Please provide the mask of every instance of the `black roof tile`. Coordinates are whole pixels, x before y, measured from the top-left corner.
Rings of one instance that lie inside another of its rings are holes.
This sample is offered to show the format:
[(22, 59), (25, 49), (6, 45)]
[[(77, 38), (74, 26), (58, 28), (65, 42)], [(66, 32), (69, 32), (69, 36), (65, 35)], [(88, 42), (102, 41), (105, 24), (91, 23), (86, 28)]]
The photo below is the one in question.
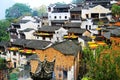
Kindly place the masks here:
[(44, 26), (40, 28), (39, 29), (38, 31), (51, 32), (56, 32), (54, 31), (60, 29), (60, 27), (52, 26), (51, 26)]
[(82, 34), (87, 30), (85, 29), (75, 28), (71, 28), (67, 31), (70, 33), (81, 34)]
[(78, 11), (81, 11), (83, 9), (80, 7), (76, 7), (74, 8), (73, 8), (69, 11), (76, 11), (74, 12)]
[(38, 49), (44, 49), (50, 44), (52, 43), (49, 41), (36, 40), (32, 40), (22, 39), (16, 39), (16, 41), (15, 41), (11, 44), (18, 46), (22, 46), (27, 48)]
[(69, 40), (67, 41), (66, 41), (59, 43), (54, 44), (52, 47), (57, 50), (66, 55), (72, 55), (76, 56), (80, 50), (80, 46), (76, 45), (73, 41)]
[(21, 32), (29, 32), (35, 29), (32, 28), (27, 28), (23, 30), (18, 31)]
[(66, 24), (62, 26), (64, 27), (69, 27), (72, 28), (70, 27), (75, 28), (80, 28), (81, 24), (82, 23), (66, 23)]

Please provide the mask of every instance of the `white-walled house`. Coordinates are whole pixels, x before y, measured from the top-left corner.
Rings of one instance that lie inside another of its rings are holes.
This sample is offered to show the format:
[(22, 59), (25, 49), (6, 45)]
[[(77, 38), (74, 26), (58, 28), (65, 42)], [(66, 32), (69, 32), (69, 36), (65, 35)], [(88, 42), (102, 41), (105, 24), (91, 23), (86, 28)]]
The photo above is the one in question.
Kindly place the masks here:
[(98, 31), (95, 29), (98, 28), (98, 25), (94, 25), (92, 19), (88, 19), (83, 21), (82, 21), (81, 25), (81, 29), (85, 29), (88, 30), (93, 34), (98, 34)]
[(60, 42), (64, 40), (63, 37), (63, 36), (67, 34), (67, 30), (61, 27), (53, 26), (44, 26), (40, 28), (33, 33), (33, 34), (35, 37), (35, 39), (40, 40), (50, 41), (55, 42)]
[(60, 42), (64, 41), (64, 37), (63, 39), (64, 35), (67, 35), (68, 34), (68, 30), (67, 30), (62, 27), (60, 29), (56, 30), (55, 29), (55, 34), (53, 35), (53, 39), (50, 41), (55, 42)]
[[(41, 27), (42, 24), (40, 19), (36, 17), (27, 16), (23, 17), (18, 23), (11, 23), (11, 25), (9, 29), (8, 30), (10, 33), (10, 41), (12, 42), (17, 39), (20, 38), (22, 38), (20, 37), (21, 35), (26, 36), (26, 39), (34, 39), (32, 33), (31, 34), (32, 30), (30, 33), (26, 32), (23, 34), (19, 33), (19, 31), (23, 31), (27, 29), (31, 29), (36, 30)], [(25, 37), (22, 37), (23, 38), (25, 39)]]
[(36, 31), (32, 28), (27, 28), (23, 30), (19, 30), (18, 38), (21, 39), (35, 39), (34, 35), (33, 37), (33, 32)]
[(17, 68), (22, 67), (26, 64), (27, 60), (28, 57), (34, 54), (36, 54), (35, 49), (40, 48), (40, 49), (45, 48), (51, 44), (51, 42), (49, 41), (33, 40), (27, 39), (16, 39), (16, 41), (12, 42), (10, 47), (9, 45), (6, 49), (7, 51), (6, 52), (5, 59), (10, 61), (12, 65), (13, 68)]
[(69, 4), (51, 4), (53, 5), (49, 5), (48, 8), (48, 18), (50, 27), (52, 25), (60, 25), (64, 24), (64, 21), (68, 21), (70, 18), (70, 9), (71, 9), (77, 5)]
[(92, 18), (103, 18), (107, 16), (111, 17), (110, 16), (111, 10), (100, 5), (98, 5), (94, 7), (88, 7), (82, 8), (81, 15), (81, 16), (83, 19)]
[(41, 22), (39, 23), (30, 21), (26, 23), (20, 23), (21, 28), (17, 30), (23, 30), (27, 28), (32, 28), (36, 30), (38, 30), (36, 29), (41, 27)]
[(82, 47), (83, 50), (86, 46), (87, 48), (87, 42), (93, 40), (91, 38), (86, 36), (81, 36), (83, 37), (78, 37), (78, 41)]

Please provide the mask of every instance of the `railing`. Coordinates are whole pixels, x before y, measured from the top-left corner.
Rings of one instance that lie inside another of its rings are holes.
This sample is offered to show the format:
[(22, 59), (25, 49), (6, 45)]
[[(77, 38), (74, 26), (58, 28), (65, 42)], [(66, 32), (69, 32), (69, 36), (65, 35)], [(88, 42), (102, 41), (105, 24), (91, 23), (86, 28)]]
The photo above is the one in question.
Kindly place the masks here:
[(37, 32), (33, 33), (34, 35), (41, 36), (52, 36), (54, 34), (46, 33), (38, 33)]

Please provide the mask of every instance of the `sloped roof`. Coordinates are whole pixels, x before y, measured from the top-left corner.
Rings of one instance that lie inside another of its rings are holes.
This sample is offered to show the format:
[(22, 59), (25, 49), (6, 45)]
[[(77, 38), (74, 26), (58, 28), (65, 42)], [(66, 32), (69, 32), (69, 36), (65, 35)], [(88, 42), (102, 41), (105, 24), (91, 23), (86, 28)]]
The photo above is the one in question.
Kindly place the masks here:
[(113, 29), (115, 30), (111, 30), (111, 35), (114, 36), (120, 36), (120, 29)]
[(9, 46), (10, 44), (10, 42), (5, 41), (1, 41), (0, 44), (1, 47)]
[(87, 30), (85, 29), (75, 28), (71, 28), (67, 31), (70, 33), (82, 34)]
[(27, 45), (25, 46), (29, 48), (40, 49), (44, 49), (45, 48), (49, 45), (50, 45), (51, 42), (49, 41), (44, 41), (40, 40), (42, 41), (38, 40), (33, 40), (29, 41)]
[(62, 26), (64, 27), (71, 27), (76, 28), (80, 28), (81, 24), (82, 23), (66, 23), (66, 24)]
[(31, 20), (20, 20), (19, 23), (26, 23), (30, 21)]
[(98, 25), (98, 22), (102, 21), (104, 24), (108, 24), (109, 22), (108, 18), (101, 18), (99, 19), (94, 19), (92, 20), (94, 25)]
[(35, 29), (32, 28), (27, 28), (23, 30), (20, 30), (20, 32), (29, 32)]
[(107, 32), (103, 34), (104, 37), (108, 39), (110, 39), (111, 33), (109, 32)]
[(86, 36), (81, 36), (83, 37), (79, 37), (86, 41), (91, 41), (92, 39), (91, 38)]
[(69, 21), (67, 20), (51, 20), (51, 23), (64, 23), (65, 21)]
[(51, 42), (49, 41), (35, 40), (30, 40), (22, 39), (18, 39), (12, 43), (13, 45), (22, 46), (29, 48), (38, 49), (43, 49), (47, 47)]
[(67, 40), (69, 41), (66, 41), (59, 43), (54, 44), (52, 47), (57, 50), (66, 55), (72, 55), (76, 56), (80, 50), (80, 46), (76, 45), (73, 41)]
[(73, 8), (69, 11), (76, 11), (74, 12), (78, 11), (81, 11), (83, 9), (80, 7), (76, 7), (74, 8)]
[(70, 5), (68, 4), (58, 4), (53, 8), (70, 8)]
[(56, 32), (54, 31), (60, 29), (60, 27), (52, 26), (44, 26), (38, 29), (40, 30), (37, 31), (41, 31), (50, 32)]

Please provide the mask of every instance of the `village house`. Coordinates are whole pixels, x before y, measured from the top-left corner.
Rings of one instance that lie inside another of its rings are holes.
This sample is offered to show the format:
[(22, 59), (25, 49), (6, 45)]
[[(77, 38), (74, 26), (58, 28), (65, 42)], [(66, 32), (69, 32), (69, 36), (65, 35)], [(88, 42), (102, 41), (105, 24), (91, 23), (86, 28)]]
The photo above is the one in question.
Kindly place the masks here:
[(63, 37), (65, 35), (67, 35), (67, 30), (61, 27), (53, 26), (44, 26), (38, 29), (38, 30), (33, 33), (33, 34), (35, 37), (35, 39), (40, 40), (50, 41), (55, 42), (60, 42), (64, 40)]
[(40, 15), (41, 25), (42, 26), (49, 26), (48, 15), (48, 13), (44, 13), (44, 15), (43, 13), (41, 17)]
[(8, 47), (7, 50), (6, 55), (7, 59), (9, 59), (11, 61), (13, 69), (14, 68), (18, 68), (16, 67), (24, 66), (26, 64), (27, 58), (28, 57), (31, 55), (36, 53), (35, 50), (36, 48), (41, 47), (39, 48), (44, 48), (50, 45), (52, 43), (47, 41), (33, 40), (22, 39), (18, 39), (10, 44), (12, 45)]
[[(31, 28), (29, 30), (31, 29), (32, 30), (33, 29), (33, 30), (37, 30), (37, 28), (40, 28), (41, 27), (41, 22), (39, 18), (34, 18), (30, 16), (26, 16), (21, 19), (19, 22), (16, 23), (11, 23), (11, 25), (8, 30), (11, 33), (9, 35), (10, 35), (10, 40), (12, 43), (14, 40), (19, 39), (21, 38), (21, 36), (25, 36), (24, 38), (26, 39), (30, 39), (30, 38), (26, 38), (27, 36), (26, 37), (27, 33), (21, 34), (18, 32), (27, 29), (27, 28)], [(32, 37), (31, 39), (33, 39)], [(25, 34), (26, 34), (26, 35)], [(22, 38), (23, 38), (23, 37)]]
[(32, 28), (27, 28), (23, 30), (19, 30), (19, 33), (18, 38), (21, 39), (35, 39), (34, 35), (33, 37), (33, 32), (34, 32), (36, 31)]
[(83, 7), (81, 12), (81, 16), (83, 19), (92, 18), (103, 18), (108, 17), (108, 19), (111, 19), (111, 10), (100, 5), (97, 5), (93, 7), (86, 7), (88, 6)]
[(55, 25), (60, 26), (64, 24), (64, 22), (69, 20), (70, 18), (70, 9), (71, 9), (77, 5), (69, 4), (61, 4), (63, 5), (56, 4), (52, 4), (48, 6), (48, 15), (49, 25), (52, 26), (54, 25), (55, 27)]
[[(59, 43), (54, 44), (51, 46), (45, 49), (37, 49), (35, 50), (37, 55), (37, 56), (31, 59), (30, 58), (31, 71), (32, 77), (35, 79), (46, 79), (46, 80), (51, 78), (49, 75), (52, 73), (52, 79), (61, 80), (73, 80), (71, 79), (77, 80), (78, 75), (79, 71), (80, 56), (81, 47), (75, 44), (73, 41), (69, 40), (67, 41), (66, 41)], [(49, 64), (50, 65), (44, 65), (44, 61), (45, 62), (47, 61), (47, 63), (45, 64)], [(43, 68), (41, 67), (44, 66)], [(52, 67), (53, 66), (55, 67)]]
[(71, 9), (70, 12), (70, 20), (68, 21), (76, 23), (81, 23), (82, 17), (81, 19), (81, 15), (82, 7), (75, 7)]
[[(32, 78), (46, 78), (60, 79), (73, 80), (71, 79), (77, 80), (78, 75), (79, 71), (79, 66), (81, 54), (81, 47), (77, 44), (74, 42), (70, 40), (65, 41), (57, 43), (54, 44), (49, 41), (34, 40), (18, 39), (16, 41), (12, 42), (10, 46), (6, 47), (6, 54), (5, 58), (10, 60), (11, 62), (11, 66), (14, 68), (24, 68), (28, 61), (30, 63), (31, 67), (30, 73)], [(45, 76), (42, 77), (42, 74), (48, 74)], [(35, 56), (33, 55), (37, 55), (37, 57), (32, 57), (30, 56)], [(44, 71), (42, 70), (43, 68), (44, 70)], [(69, 64), (68, 62), (69, 60)], [(43, 66), (45, 67), (42, 67)], [(46, 72), (47, 70), (47, 73)], [(50, 74), (52, 75), (49, 75)], [(47, 76), (49, 77), (46, 77)]]

